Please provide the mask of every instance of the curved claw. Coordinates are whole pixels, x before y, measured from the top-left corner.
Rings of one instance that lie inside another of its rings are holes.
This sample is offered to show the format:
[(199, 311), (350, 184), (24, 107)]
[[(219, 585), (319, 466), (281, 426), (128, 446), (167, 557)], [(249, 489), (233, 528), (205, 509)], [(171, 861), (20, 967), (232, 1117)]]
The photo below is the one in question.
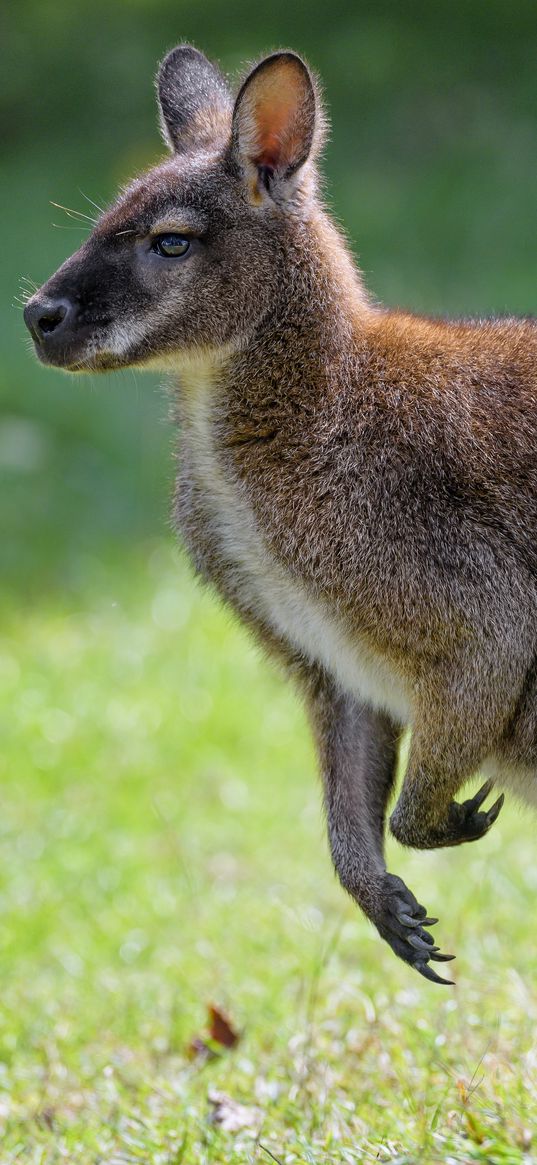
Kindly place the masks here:
[(432, 982), (445, 985), (454, 985), (454, 981), (447, 980), (438, 975), (426, 962), (416, 962), (414, 965), (415, 969), (423, 976)]
[(427, 952), (428, 957), (430, 955), (432, 943), (432, 936), (425, 934), (421, 936), (411, 933), (407, 938), (407, 942), (418, 951)]
[(465, 807), (471, 810), (475, 809), (479, 809), (482, 804), (485, 800), (493, 787), (494, 783), (493, 779), (488, 779), (478, 791), (474, 797), (464, 802)]
[(385, 885), (384, 911), (382, 917), (377, 924), (381, 935), (386, 939), (396, 954), (432, 982), (450, 985), (450, 981), (439, 976), (429, 964), (431, 961), (444, 962), (450, 961), (455, 956), (442, 954), (433, 937), (424, 927), (436, 925), (438, 919), (428, 916), (425, 908), (421, 905), (399, 877), (387, 873)]
[(487, 827), (490, 827), (494, 822), (498, 816), (501, 809), (504, 803), (505, 795), (502, 793), (487, 813)]
[(407, 926), (411, 928), (417, 928), (423, 926), (423, 921), (419, 919), (414, 918), (405, 912), (399, 912), (396, 916), (400, 922)]
[(493, 787), (494, 781), (490, 778), (480, 789), (475, 796), (461, 803), (451, 802), (443, 839), (440, 844), (456, 845), (481, 838), (488, 832), (496, 820), (506, 799), (502, 792), (488, 811), (480, 808)]

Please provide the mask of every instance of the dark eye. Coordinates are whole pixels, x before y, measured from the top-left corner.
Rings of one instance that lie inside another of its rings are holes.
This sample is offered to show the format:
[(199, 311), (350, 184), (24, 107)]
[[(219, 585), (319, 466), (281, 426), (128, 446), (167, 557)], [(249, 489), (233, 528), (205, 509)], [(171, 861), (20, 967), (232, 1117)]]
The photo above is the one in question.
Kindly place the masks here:
[(190, 240), (182, 235), (171, 233), (167, 233), (155, 237), (153, 240), (151, 250), (162, 257), (175, 258), (184, 256), (188, 251), (190, 247)]

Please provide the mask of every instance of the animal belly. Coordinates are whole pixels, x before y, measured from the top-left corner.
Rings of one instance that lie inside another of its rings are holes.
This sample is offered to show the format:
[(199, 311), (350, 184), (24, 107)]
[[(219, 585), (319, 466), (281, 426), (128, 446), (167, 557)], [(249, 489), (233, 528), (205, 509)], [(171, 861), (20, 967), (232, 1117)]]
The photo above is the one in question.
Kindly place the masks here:
[(188, 413), (185, 440), (192, 477), (197, 482), (203, 502), (201, 525), (204, 537), (212, 547), (211, 557), (221, 564), (214, 576), (218, 586), (218, 575), (226, 577), (226, 586), (222, 588), (227, 597), (235, 596), (240, 609), (248, 609), (308, 660), (322, 665), (343, 689), (370, 705), (388, 712), (402, 725), (410, 720), (410, 703), (403, 683), (386, 661), (374, 654), (367, 645), (351, 639), (343, 624), (324, 602), (313, 597), (272, 554), (254, 516), (248, 497), (216, 454), (212, 427), (210, 395), (202, 381), (193, 386)]
[(332, 613), (327, 603), (311, 596), (305, 586), (295, 579), (271, 555), (259, 534), (247, 508), (236, 500), (222, 511), (213, 494), (211, 510), (207, 507), (204, 525), (205, 536), (212, 549), (207, 557), (221, 565), (211, 573), (217, 587), (223, 576), (226, 581), (220, 588), (228, 600), (236, 600), (239, 610), (248, 610), (308, 661), (320, 664), (336, 681), (340, 687), (368, 705), (387, 712), (402, 726), (411, 720), (410, 701), (403, 682), (386, 661), (356, 637), (351, 637), (340, 619)]
[(321, 664), (334, 678), (342, 689), (351, 693), (367, 704), (390, 713), (398, 723), (405, 724), (410, 721), (410, 703), (402, 681), (387, 663), (364, 643), (351, 639), (340, 621), (327, 610), (322, 602), (311, 598), (302, 587), (284, 578), (264, 575), (263, 595), (257, 594), (264, 609), (264, 615), (276, 632), (311, 661)]

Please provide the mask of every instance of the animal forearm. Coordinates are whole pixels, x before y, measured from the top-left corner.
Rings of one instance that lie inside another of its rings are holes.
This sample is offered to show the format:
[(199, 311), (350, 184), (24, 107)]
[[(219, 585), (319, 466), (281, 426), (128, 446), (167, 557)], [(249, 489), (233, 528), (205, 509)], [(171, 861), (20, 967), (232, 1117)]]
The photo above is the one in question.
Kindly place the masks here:
[(311, 670), (305, 681), (310, 716), (319, 751), (323, 782), (329, 841), (335, 867), (342, 884), (370, 916), (374, 913), (375, 886), (386, 871), (383, 852), (384, 824), (387, 802), (395, 779), (399, 730), (387, 716), (361, 704), (353, 697), (340, 691), (329, 676), (319, 670)]

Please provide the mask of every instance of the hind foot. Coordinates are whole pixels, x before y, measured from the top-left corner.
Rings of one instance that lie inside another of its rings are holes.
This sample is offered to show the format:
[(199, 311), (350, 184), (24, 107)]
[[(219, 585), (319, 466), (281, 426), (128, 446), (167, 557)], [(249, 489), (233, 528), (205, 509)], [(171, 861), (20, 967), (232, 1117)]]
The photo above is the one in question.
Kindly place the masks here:
[(440, 977), (430, 965), (430, 961), (442, 962), (449, 961), (456, 956), (441, 954), (439, 948), (435, 945), (433, 937), (426, 928), (435, 924), (439, 920), (427, 917), (427, 910), (418, 903), (415, 897), (399, 877), (387, 873), (382, 890), (382, 903), (379, 916), (375, 921), (381, 937), (387, 941), (397, 955), (430, 981), (441, 984), (452, 985), (452, 981)]

